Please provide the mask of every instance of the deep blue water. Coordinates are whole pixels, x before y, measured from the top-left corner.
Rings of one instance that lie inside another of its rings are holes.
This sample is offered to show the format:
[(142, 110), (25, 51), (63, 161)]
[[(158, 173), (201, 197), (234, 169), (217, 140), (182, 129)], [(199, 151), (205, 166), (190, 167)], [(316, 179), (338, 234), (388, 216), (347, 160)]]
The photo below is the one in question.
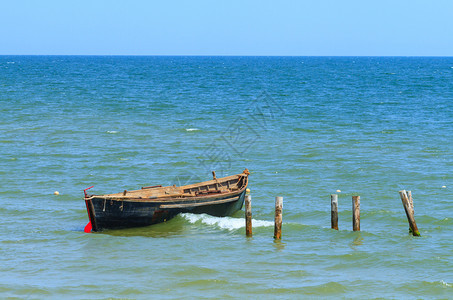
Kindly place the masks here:
[[(157, 57), (85, 56), (0, 56), (0, 279), (0, 297), (37, 298), (169, 298), (241, 298), (245, 296), (292, 298), (308, 297), (387, 298), (450, 298), (453, 291), (452, 229), (453, 199), (453, 57)], [(254, 237), (246, 239), (242, 212), (230, 218), (184, 215), (163, 224), (144, 228), (85, 234), (82, 227), (88, 222), (81, 191), (94, 184), (93, 193), (108, 193), (158, 184), (185, 184), (209, 179), (211, 170), (216, 170), (218, 176), (240, 173), (245, 168), (249, 168), (253, 203)], [(398, 191), (411, 189), (415, 203), (415, 217), (422, 236), (416, 239), (408, 234), (408, 226)], [(273, 205), (275, 196), (284, 196), (283, 237), (281, 243), (273, 240)], [(339, 193), (340, 227), (339, 232), (330, 230), (330, 193)], [(351, 195), (361, 195), (361, 232), (352, 232)]]

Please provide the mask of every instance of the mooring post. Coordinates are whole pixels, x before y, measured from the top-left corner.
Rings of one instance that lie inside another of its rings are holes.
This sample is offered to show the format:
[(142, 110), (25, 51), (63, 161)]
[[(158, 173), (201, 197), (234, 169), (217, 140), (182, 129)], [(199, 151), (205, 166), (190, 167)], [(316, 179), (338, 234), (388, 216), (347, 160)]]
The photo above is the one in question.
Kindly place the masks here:
[[(408, 198), (409, 204), (411, 211), (412, 215), (415, 216), (413, 200), (412, 196), (411, 191), (406, 191), (406, 194)], [(409, 227), (409, 233), (413, 233), (413, 232), (410, 226)]]
[(412, 231), (413, 236), (420, 236), (420, 233), (416, 224), (415, 220), (413, 207), (411, 207), (411, 204), (408, 196), (410, 193), (411, 198), (413, 197), (412, 196), (410, 192), (409, 193), (404, 190), (400, 191), (399, 192), (400, 196), (403, 204), (408, 221), (409, 223), (411, 233)]
[(336, 194), (331, 194), (331, 228), (337, 230), (338, 230), (338, 195)]
[(277, 196), (275, 199), (275, 218), (274, 235), (274, 239), (281, 239), (282, 221), (282, 215), (283, 201), (283, 197), (281, 197)]
[(411, 191), (406, 191), (406, 195), (407, 195), (411, 210), (411, 213), (414, 215), (415, 214), (414, 209), (414, 205), (412, 196)]
[(251, 201), (251, 196), (250, 194), (246, 194), (245, 199), (245, 214), (246, 232), (246, 236), (248, 236), (248, 237), (252, 236), (252, 220)]
[(360, 231), (360, 196), (352, 196), (352, 200), (353, 218), (353, 231)]

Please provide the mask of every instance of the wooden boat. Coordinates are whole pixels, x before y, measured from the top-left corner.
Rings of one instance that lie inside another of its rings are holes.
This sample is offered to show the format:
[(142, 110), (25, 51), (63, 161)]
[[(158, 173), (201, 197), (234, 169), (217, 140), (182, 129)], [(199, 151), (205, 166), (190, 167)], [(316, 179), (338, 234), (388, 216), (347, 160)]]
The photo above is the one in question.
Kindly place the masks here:
[(86, 207), (88, 212), (89, 222), (85, 228), (85, 232), (98, 231), (105, 229), (111, 229), (144, 226), (167, 221), (178, 214), (187, 212), (200, 214), (204, 213), (220, 217), (230, 215), (241, 209), (243, 204), (248, 181), (249, 170), (245, 169), (243, 173), (217, 179), (213, 171), (213, 179), (208, 181), (179, 187), (175, 185), (166, 187), (156, 186), (143, 187), (139, 190), (129, 191), (114, 194), (98, 195), (88, 195), (84, 189)]

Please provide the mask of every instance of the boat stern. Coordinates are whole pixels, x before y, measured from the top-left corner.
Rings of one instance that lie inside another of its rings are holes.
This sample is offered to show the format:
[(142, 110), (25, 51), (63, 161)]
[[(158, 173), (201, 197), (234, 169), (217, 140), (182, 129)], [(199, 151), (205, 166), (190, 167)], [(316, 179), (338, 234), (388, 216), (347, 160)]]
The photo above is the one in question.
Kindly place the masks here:
[(85, 226), (84, 231), (84, 232), (89, 233), (93, 231), (97, 231), (97, 227), (96, 224), (94, 207), (90, 196), (88, 195), (87, 195), (86, 191), (92, 188), (93, 186), (90, 187), (84, 190), (84, 199), (86, 206), (87, 211), (89, 220), (88, 224)]

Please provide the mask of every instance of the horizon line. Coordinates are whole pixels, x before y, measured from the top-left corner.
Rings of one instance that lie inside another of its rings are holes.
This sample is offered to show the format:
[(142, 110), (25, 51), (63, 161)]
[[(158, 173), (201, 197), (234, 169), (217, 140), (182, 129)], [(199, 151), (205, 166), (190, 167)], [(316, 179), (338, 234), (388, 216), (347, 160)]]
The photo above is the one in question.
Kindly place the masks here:
[(453, 55), (236, 55), (204, 54), (0, 54), (0, 58), (2, 56), (96, 56), (123, 57), (127, 56), (142, 57), (453, 57)]

